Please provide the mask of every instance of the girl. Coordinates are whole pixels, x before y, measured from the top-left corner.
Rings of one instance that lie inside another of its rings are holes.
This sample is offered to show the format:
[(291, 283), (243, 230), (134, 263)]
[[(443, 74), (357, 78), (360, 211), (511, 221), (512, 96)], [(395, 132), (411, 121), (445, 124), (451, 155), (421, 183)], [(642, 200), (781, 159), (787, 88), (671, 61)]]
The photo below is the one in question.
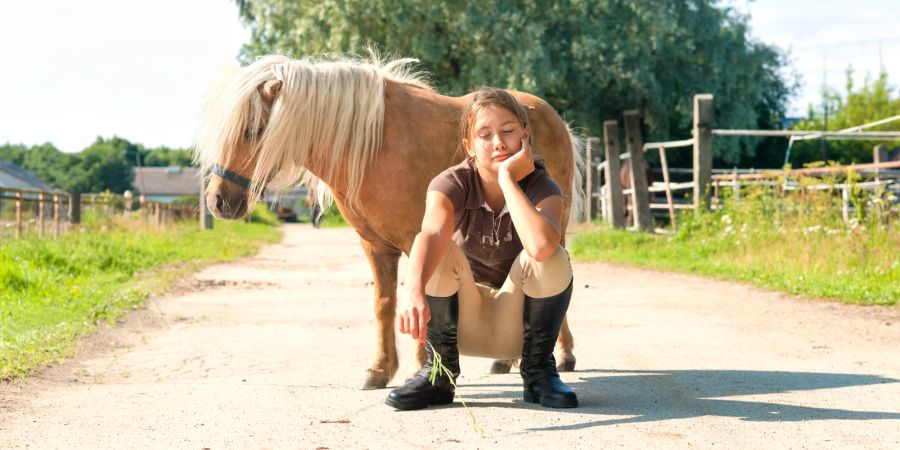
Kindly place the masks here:
[(432, 384), (428, 379), (433, 362), (432, 345), (455, 380), (459, 373), (459, 354), (505, 359), (521, 358), (519, 368), (522, 375), (525, 401), (558, 408), (578, 406), (576, 394), (559, 379), (552, 352), (572, 293), (572, 273), (567, 252), (559, 245), (563, 200), (560, 188), (549, 176), (540, 160), (536, 162), (531, 147), (533, 139), (525, 109), (510, 93), (497, 88), (483, 88), (472, 94), (461, 115), (461, 143), (469, 158), (434, 177), (428, 188), (424, 220), (410, 252), (408, 281), (410, 289), (408, 307), (399, 314), (400, 331), (411, 336), (424, 346), (429, 359), (417, 376), (389, 393), (386, 404), (405, 411), (453, 402), (454, 392), (449, 376), (441, 376)]

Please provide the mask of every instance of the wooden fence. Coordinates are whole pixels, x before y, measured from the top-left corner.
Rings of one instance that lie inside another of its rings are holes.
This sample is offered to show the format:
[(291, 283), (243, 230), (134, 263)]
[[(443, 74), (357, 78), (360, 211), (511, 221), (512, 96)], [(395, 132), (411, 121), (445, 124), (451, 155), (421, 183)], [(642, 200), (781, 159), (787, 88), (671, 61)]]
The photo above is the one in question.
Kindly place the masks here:
[(71, 230), (73, 226), (82, 223), (83, 217), (110, 217), (118, 214), (156, 226), (167, 226), (196, 216), (196, 207), (170, 204), (146, 200), (142, 195), (136, 198), (128, 191), (124, 195), (111, 193), (91, 194), (70, 193), (58, 190), (48, 191), (8, 188), (0, 187), (0, 239), (18, 238), (33, 232), (40, 237), (51, 236), (56, 237)]
[[(737, 170), (714, 170), (712, 166), (713, 136), (789, 137), (793, 139), (866, 140), (900, 140), (900, 132), (863, 132), (865, 128), (900, 119), (900, 116), (839, 131), (747, 130), (726, 130), (713, 128), (713, 95), (701, 94), (694, 96), (692, 138), (678, 141), (644, 143), (640, 128), (640, 114), (636, 109), (623, 112), (626, 153), (621, 153), (618, 121), (612, 120), (603, 123), (603, 152), (599, 151), (600, 137), (588, 137), (585, 149), (585, 220), (592, 220), (598, 212), (614, 228), (624, 228), (625, 195), (631, 198), (630, 211), (634, 220), (633, 228), (642, 231), (664, 231), (654, 228), (653, 210), (664, 210), (673, 230), (676, 223), (676, 209), (707, 209), (716, 207), (719, 203), (718, 193), (722, 186), (729, 186), (739, 194), (741, 184), (755, 179), (847, 171), (847, 170), (875, 172), (876, 182), (853, 185), (866, 190), (896, 184), (898, 174), (887, 169), (900, 168), (899, 162), (883, 162), (886, 158), (886, 146), (877, 146), (874, 151), (874, 164), (785, 171), (770, 171), (737, 175)], [(645, 170), (645, 153), (653, 150), (658, 151), (663, 181), (649, 186)], [(692, 168), (672, 168), (668, 166), (667, 150), (693, 148)], [(631, 159), (628, 179), (632, 187), (624, 190), (620, 179), (621, 161)], [(686, 173), (692, 175), (689, 182), (672, 182), (671, 173)], [(664, 193), (664, 202), (653, 202), (650, 194)], [(849, 185), (842, 185), (843, 195), (847, 199)], [(786, 189), (791, 189), (793, 185), (788, 181)], [(675, 195), (687, 191), (692, 195)], [(845, 201), (845, 218), (847, 205)]]

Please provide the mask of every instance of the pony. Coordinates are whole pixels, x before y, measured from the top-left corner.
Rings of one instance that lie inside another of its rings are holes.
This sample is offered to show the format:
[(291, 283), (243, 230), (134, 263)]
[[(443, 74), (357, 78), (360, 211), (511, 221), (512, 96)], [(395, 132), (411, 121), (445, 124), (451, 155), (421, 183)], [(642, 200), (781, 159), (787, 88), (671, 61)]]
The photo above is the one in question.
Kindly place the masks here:
[[(399, 368), (395, 337), (398, 265), (402, 253), (408, 254), (423, 219), (427, 185), (434, 176), (464, 158), (458, 137), (461, 111), (467, 98), (443, 96), (430, 87), (424, 72), (415, 69), (416, 59), (406, 58), (388, 59), (371, 52), (369, 59), (338, 57), (294, 59), (277, 55), (265, 56), (238, 70), (210, 91), (201, 115), (194, 157), (205, 176), (207, 204), (212, 214), (221, 219), (242, 219), (265, 190), (277, 192), (305, 185), (317, 193), (319, 204), (327, 208), (332, 202), (357, 233), (374, 275), (374, 307), (377, 324), (376, 355), (363, 384), (363, 389), (385, 388)], [(563, 234), (577, 206), (580, 168), (581, 141), (548, 103), (534, 95), (513, 92), (527, 110), (536, 140), (534, 150), (544, 158), (546, 167), (564, 192)], [(558, 341), (560, 371), (574, 371), (573, 337), (565, 320)], [(514, 361), (494, 361), (492, 373), (507, 373)], [(425, 362), (425, 352), (418, 348), (416, 358), (420, 365)]]

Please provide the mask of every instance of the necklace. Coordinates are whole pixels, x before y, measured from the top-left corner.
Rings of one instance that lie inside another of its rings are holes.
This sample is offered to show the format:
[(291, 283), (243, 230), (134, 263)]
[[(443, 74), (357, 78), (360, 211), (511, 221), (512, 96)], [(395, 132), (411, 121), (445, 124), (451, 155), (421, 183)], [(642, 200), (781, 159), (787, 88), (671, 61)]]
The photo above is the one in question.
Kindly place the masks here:
[(496, 216), (492, 211), (492, 234), (491, 232), (492, 245), (495, 247), (499, 247), (501, 243), (499, 234), (503, 219), (502, 214), (498, 220)]

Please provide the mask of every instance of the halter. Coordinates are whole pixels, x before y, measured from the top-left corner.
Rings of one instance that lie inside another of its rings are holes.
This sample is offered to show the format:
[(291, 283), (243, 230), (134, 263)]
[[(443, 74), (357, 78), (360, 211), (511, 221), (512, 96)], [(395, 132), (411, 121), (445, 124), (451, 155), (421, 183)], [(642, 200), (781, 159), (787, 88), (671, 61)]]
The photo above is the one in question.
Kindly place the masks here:
[(215, 164), (212, 169), (212, 173), (241, 187), (246, 190), (249, 189), (251, 182), (249, 179), (242, 176), (236, 173), (225, 168), (218, 164)]

